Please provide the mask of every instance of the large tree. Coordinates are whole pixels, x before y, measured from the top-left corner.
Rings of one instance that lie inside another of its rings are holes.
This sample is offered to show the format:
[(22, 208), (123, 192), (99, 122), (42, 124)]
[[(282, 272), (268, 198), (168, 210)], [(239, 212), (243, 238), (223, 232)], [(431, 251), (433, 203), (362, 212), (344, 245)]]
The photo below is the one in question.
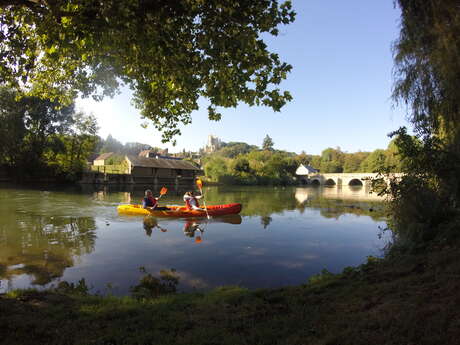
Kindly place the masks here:
[[(409, 167), (413, 170), (435, 177), (441, 185), (445, 185), (445, 190), (454, 200), (460, 196), (460, 163), (460, 96), (460, 8), (458, 0), (397, 0), (402, 12), (401, 29), (400, 37), (395, 45), (396, 81), (394, 93), (394, 99), (408, 105), (410, 119), (414, 125), (416, 133), (422, 141), (421, 146), (405, 147), (403, 152), (414, 156)], [(406, 136), (400, 130), (401, 138), (395, 142), (400, 143)], [(417, 143), (409, 138), (408, 143)], [(417, 157), (412, 154), (417, 153)]]
[(95, 118), (81, 113), (75, 113), (73, 104), (67, 106), (63, 106), (57, 102), (30, 96), (19, 98), (16, 92), (5, 87), (0, 87), (0, 164), (11, 168), (18, 176), (47, 174), (48, 176), (73, 174), (81, 172), (86, 164), (86, 160), (93, 151), (97, 140), (97, 124)]
[(294, 20), (295, 13), (291, 9), (290, 1), (279, 4), (277, 0), (134, 0), (128, 1), (106, 0), (0, 0), (0, 79), (17, 88), (26, 89), (30, 94), (54, 99), (69, 104), (76, 95), (100, 97), (114, 94), (123, 83), (134, 91), (134, 103), (140, 110), (142, 116), (153, 121), (156, 128), (163, 130), (163, 139), (169, 139), (179, 133), (178, 124), (191, 122), (191, 111), (198, 109), (198, 100), (201, 96), (209, 101), (208, 113), (211, 120), (221, 119), (216, 107), (235, 107), (240, 101), (252, 105), (266, 105), (277, 111), (292, 97), (276, 87), (291, 69), (290, 65), (283, 63), (275, 53), (270, 52), (261, 37), (269, 34), (277, 36), (279, 24), (288, 24)]
[(417, 138), (410, 136), (404, 128), (397, 131), (395, 142), (399, 156), (402, 160), (401, 169), (405, 173), (404, 177), (392, 184), (390, 192), (393, 217), (393, 228), (413, 239), (427, 240), (436, 234), (436, 230), (446, 226), (449, 221), (459, 213), (460, 181), (460, 32), (460, 8), (458, 0), (395, 0), (401, 11), (401, 34), (394, 47), (395, 61), (395, 78), (394, 99), (399, 103), (406, 104), (408, 111), (408, 117), (413, 124)]
[(12, 91), (0, 86), (0, 164), (4, 164), (10, 166), (18, 164), (22, 154), (22, 147), (27, 131), (24, 119), (25, 105), (16, 101), (16, 94)]
[(17, 93), (5, 87), (0, 87), (0, 154), (0, 163), (24, 169), (38, 167), (42, 165), (44, 152), (51, 147), (56, 150), (61, 149), (57, 135), (68, 134), (73, 122), (74, 104), (64, 107), (59, 103), (41, 99), (37, 97), (23, 97), (19, 101)]
[(402, 12), (400, 37), (394, 45), (395, 61), (395, 73), (396, 81), (393, 95), (395, 100), (409, 106), (409, 118), (414, 125), (417, 133), (422, 136), (429, 136), (436, 135), (442, 137), (452, 145), (455, 141), (460, 141), (460, 99), (457, 94), (460, 89), (460, 8), (458, 0), (396, 0)]

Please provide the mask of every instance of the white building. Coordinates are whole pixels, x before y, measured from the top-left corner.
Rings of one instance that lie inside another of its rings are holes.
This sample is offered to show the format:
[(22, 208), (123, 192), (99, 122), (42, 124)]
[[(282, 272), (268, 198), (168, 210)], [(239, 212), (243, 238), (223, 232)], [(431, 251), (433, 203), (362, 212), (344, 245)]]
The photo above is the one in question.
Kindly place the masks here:
[(296, 171), (296, 175), (301, 176), (306, 176), (310, 174), (314, 174), (319, 172), (319, 170), (314, 168), (309, 165), (300, 164)]

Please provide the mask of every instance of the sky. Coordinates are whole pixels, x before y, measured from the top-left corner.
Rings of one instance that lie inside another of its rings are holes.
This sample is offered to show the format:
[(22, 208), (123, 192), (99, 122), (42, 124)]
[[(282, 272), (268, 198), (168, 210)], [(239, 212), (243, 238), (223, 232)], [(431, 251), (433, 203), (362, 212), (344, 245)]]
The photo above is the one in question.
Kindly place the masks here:
[[(192, 114), (193, 124), (181, 127), (182, 135), (176, 138), (176, 146), (161, 143), (161, 134), (151, 125), (145, 129), (140, 126), (146, 121), (140, 118), (139, 111), (131, 105), (131, 91), (123, 88), (120, 95), (97, 102), (90, 99), (77, 100), (77, 107), (96, 116), (100, 128), (99, 135), (105, 138), (110, 134), (121, 142), (139, 142), (169, 149), (170, 153), (185, 150), (196, 151), (205, 145), (209, 134), (213, 134), (225, 142), (238, 141), (261, 146), (264, 137), (268, 135), (274, 140), (274, 148), (298, 153), (304, 151), (310, 154), (319, 154), (328, 147), (339, 147), (345, 152), (372, 151), (378, 148), (386, 148), (390, 140), (387, 135), (401, 126), (409, 126), (405, 118), (404, 109), (395, 108), (391, 98), (393, 60), (391, 47), (399, 32), (399, 9), (395, 9), (392, 0), (371, 1), (367, 0), (293, 0), (293, 7), (297, 14), (295, 23), (280, 27), (280, 33), (278, 37), (267, 36), (265, 40), (270, 50), (279, 54), (281, 60), (291, 64), (293, 68), (287, 79), (280, 86), (281, 90), (289, 90), (294, 99), (277, 113), (266, 107), (249, 107), (243, 104), (235, 108), (219, 109), (224, 116), (217, 122), (207, 120), (206, 105)], [(207, 105), (203, 99), (200, 104)]]

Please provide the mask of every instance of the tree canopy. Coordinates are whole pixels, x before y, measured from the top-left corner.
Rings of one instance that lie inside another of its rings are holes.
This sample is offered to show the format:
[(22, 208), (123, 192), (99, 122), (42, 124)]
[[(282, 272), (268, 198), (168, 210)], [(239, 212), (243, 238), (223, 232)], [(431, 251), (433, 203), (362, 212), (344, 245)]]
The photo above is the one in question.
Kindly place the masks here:
[(460, 100), (457, 93), (460, 88), (460, 59), (460, 46), (459, 42), (460, 32), (460, 12), (458, 0), (431, 0), (427, 1), (399, 0), (397, 2), (402, 11), (401, 28), (400, 36), (394, 45), (395, 65), (395, 76), (394, 99), (410, 106), (409, 111), (409, 117), (419, 134), (428, 136), (435, 134), (459, 140), (460, 132)]
[(257, 146), (248, 144), (243, 142), (231, 142), (227, 143), (224, 143), (223, 148), (219, 149), (219, 154), (225, 157), (232, 158), (234, 158), (239, 155), (248, 153), (252, 150), (258, 149), (257, 148)]
[(26, 90), (28, 94), (58, 101), (67, 105), (78, 95), (85, 97), (92, 96), (96, 99), (114, 95), (121, 85), (126, 85), (133, 90), (133, 102), (144, 118), (151, 120), (156, 128), (163, 131), (163, 140), (167, 141), (180, 132), (178, 125), (191, 123), (191, 112), (198, 109), (198, 100), (201, 96), (209, 101), (208, 114), (211, 120), (221, 119), (217, 107), (235, 107), (240, 101), (251, 105), (265, 105), (277, 111), (292, 97), (287, 91), (282, 91), (277, 87), (291, 69), (290, 65), (281, 61), (278, 55), (269, 51), (261, 36), (268, 34), (278, 36), (278, 25), (292, 23), (295, 16), (289, 0), (279, 4), (277, 0), (246, 1), (242, 0), (135, 0), (131, 1), (99, 0), (48, 1), (42, 0), (0, 0), (0, 80), (19, 90)]

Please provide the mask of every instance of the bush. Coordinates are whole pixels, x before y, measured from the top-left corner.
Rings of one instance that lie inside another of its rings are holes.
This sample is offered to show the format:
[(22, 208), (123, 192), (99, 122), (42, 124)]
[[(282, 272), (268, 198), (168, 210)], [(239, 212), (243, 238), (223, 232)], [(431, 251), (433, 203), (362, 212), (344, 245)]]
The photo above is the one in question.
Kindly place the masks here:
[(455, 210), (449, 207), (449, 204), (437, 188), (437, 184), (425, 178), (411, 175), (406, 175), (396, 182), (394, 180), (390, 185), (390, 191), (391, 199), (389, 203), (389, 207), (391, 215), (389, 225), (399, 240), (405, 243), (409, 241), (414, 244), (425, 242), (432, 240), (436, 237), (439, 227), (453, 217)]

